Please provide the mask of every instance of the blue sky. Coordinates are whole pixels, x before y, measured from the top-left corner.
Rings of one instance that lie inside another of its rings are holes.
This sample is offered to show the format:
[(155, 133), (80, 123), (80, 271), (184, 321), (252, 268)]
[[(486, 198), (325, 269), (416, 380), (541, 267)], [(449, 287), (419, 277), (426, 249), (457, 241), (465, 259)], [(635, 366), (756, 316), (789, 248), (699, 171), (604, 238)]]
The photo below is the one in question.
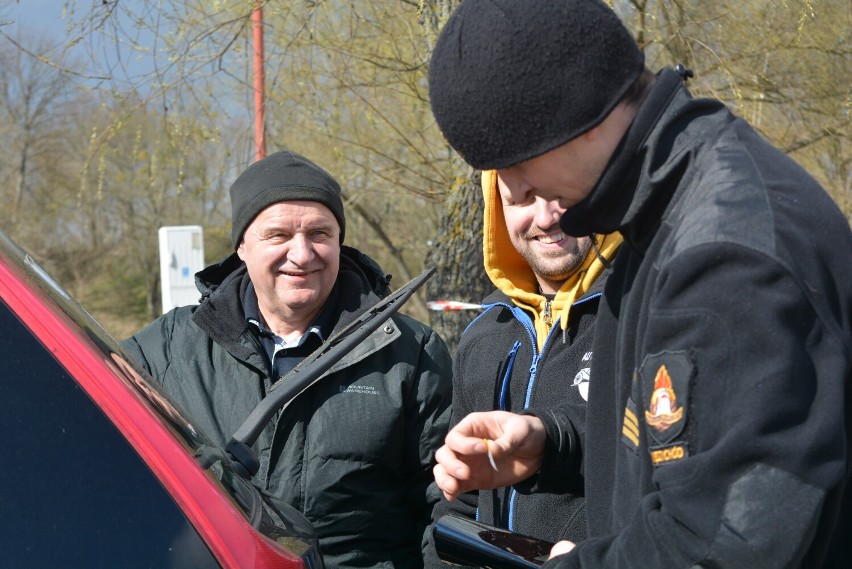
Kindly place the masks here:
[[(0, 30), (3, 34), (19, 41), (28, 48), (34, 48), (36, 40), (43, 39), (51, 46), (59, 50), (69, 41), (67, 29), (69, 22), (63, 18), (66, 0), (0, 0)], [(126, 79), (125, 75), (133, 75), (145, 73), (151, 67), (142, 56), (128, 53), (121, 58), (127, 69), (118, 69), (114, 64), (118, 55), (115, 44), (102, 44), (96, 45), (91, 42), (82, 41), (73, 52), (86, 67), (85, 72), (90, 75), (104, 75), (106, 68), (112, 68), (114, 77), (120, 81)], [(75, 5), (78, 16), (89, 7), (92, 0), (76, 0)], [(137, 0), (122, 0), (122, 8), (131, 9), (137, 5)], [(92, 57), (96, 57), (98, 61), (92, 64)], [(8, 41), (4, 38), (0, 37), (0, 41)]]
[(18, 32), (39, 34), (43, 33), (49, 37), (56, 38), (57, 42), (61, 42), (65, 37), (65, 22), (62, 18), (65, 1), (61, 0), (0, 0), (0, 22), (4, 23), (3, 30), (7, 35), (18, 37)]
[(2, 0), (0, 3), (0, 14), (3, 20), (17, 20), (29, 24), (48, 27), (59, 22), (61, 27), (60, 19), (63, 9), (63, 0)]

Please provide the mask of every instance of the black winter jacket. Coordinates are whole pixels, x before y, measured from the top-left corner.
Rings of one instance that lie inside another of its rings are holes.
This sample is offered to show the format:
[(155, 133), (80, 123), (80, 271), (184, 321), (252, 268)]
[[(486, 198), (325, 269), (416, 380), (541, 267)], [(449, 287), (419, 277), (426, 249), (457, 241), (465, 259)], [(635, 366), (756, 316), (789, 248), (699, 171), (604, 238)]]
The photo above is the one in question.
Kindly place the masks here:
[[(262, 433), (253, 448), (261, 459), (261, 469), (253, 481), (266, 495), (301, 510), (315, 526), (327, 567), (421, 567), (421, 538), (439, 494), (432, 478), (435, 451), (446, 435), (451, 397), (451, 362), (447, 348), (438, 335), (424, 324), (398, 313), (330, 369), (321, 380), (302, 393)], [(224, 446), (273, 385), (267, 354), (245, 320), (241, 298), (249, 281), (245, 266), (234, 254), (220, 264), (208, 267), (195, 277), (203, 294), (201, 305), (174, 309), (123, 343), (131, 357), (141, 363), (214, 443)], [(387, 280), (376, 264), (355, 249), (343, 246), (338, 280), (340, 313), (334, 331), (343, 327), (388, 293)]]
[[(589, 539), (545, 566), (561, 568), (778, 568), (851, 567), (849, 540), (850, 399), (852, 356), (852, 232), (834, 203), (811, 177), (718, 102), (692, 99), (673, 70), (663, 70), (594, 191), (562, 218), (562, 228), (573, 234), (621, 230), (625, 240), (608, 280), (597, 319), (584, 456)], [(539, 413), (552, 439), (557, 440), (560, 426), (548, 413)]]

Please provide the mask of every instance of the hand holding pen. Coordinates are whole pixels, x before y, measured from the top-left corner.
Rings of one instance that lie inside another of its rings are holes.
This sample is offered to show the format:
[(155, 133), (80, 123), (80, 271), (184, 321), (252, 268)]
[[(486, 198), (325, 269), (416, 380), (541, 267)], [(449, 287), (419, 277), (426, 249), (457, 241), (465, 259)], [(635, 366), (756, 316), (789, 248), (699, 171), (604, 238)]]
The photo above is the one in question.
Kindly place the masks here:
[(447, 434), (444, 445), (436, 453), (437, 464), (433, 470), (436, 482), (448, 500), (452, 500), (460, 493), (480, 489), (492, 489), (517, 483), (536, 473), (540, 468), (543, 458), (546, 436), (543, 425), (538, 418), (528, 415), (519, 415), (502, 410), (469, 414)]

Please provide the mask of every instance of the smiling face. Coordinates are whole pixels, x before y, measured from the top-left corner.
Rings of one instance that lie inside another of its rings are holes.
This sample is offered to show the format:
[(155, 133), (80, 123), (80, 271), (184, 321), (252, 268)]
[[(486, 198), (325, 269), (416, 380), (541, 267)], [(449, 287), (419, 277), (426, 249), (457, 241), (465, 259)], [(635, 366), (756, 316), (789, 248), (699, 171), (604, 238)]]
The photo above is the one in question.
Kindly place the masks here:
[(339, 225), (331, 210), (318, 202), (306, 201), (278, 202), (262, 210), (248, 226), (237, 250), (239, 257), (246, 263), (249, 275), (256, 291), (260, 311), (270, 329), (285, 338), (296, 332), (303, 333), (319, 313), (329, 296), (338, 275), (340, 258)]
[(511, 242), (533, 271), (543, 294), (555, 294), (564, 282), (583, 262), (591, 247), (590, 237), (575, 238), (566, 235), (559, 227), (559, 219), (567, 209), (559, 198), (546, 199), (532, 192), (524, 194), (521, 201), (517, 201), (498, 173), (497, 185), (507, 229)]

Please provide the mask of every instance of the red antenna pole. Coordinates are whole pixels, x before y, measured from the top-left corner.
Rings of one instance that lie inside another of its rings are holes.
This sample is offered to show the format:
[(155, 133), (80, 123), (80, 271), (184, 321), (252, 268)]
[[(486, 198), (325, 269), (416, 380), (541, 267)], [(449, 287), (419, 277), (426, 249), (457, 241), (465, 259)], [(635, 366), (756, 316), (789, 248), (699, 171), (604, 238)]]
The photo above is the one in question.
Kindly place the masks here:
[(254, 69), (255, 141), (255, 152), (256, 160), (262, 160), (266, 155), (264, 84), (265, 80), (264, 71), (263, 26), (262, 5), (264, 0), (256, 0), (252, 16), (254, 55), (253, 59)]

